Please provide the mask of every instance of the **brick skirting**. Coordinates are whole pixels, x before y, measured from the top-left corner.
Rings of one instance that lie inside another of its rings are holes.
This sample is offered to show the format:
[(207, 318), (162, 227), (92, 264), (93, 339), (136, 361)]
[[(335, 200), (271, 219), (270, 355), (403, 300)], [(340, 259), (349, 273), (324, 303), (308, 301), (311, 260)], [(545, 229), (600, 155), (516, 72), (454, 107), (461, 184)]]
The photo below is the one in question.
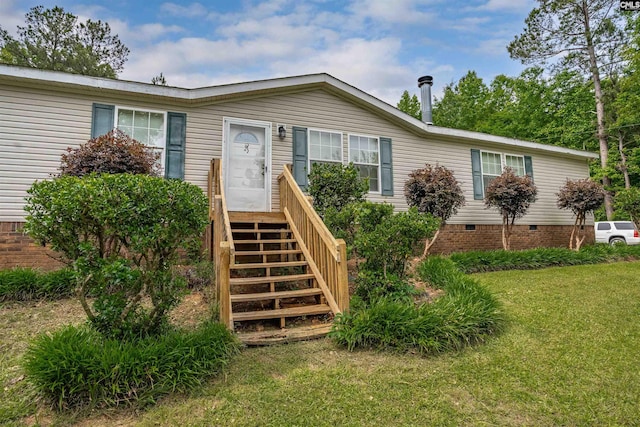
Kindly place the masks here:
[[(54, 270), (64, 265), (56, 260), (56, 253), (36, 243), (21, 231), (25, 223), (19, 222), (0, 222), (0, 269), (6, 269), (18, 266), (39, 268), (43, 270)], [(449, 224), (442, 229), (438, 238), (430, 252), (434, 254), (448, 254), (453, 252), (477, 249), (477, 250), (502, 249), (501, 233), (502, 225), (479, 225)], [(572, 226), (542, 226), (516, 225), (512, 236), (511, 245), (513, 250), (541, 247), (568, 247)], [(594, 236), (593, 227), (589, 226), (587, 232), (586, 244), (594, 242)]]
[[(446, 254), (462, 251), (473, 250), (485, 250), (502, 249), (502, 225), (447, 224), (441, 231), (436, 241), (432, 247), (429, 253)], [(571, 233), (573, 226), (567, 225), (562, 226), (552, 225), (515, 225), (511, 241), (511, 249), (516, 250), (529, 249), (539, 247), (568, 247)], [(593, 226), (587, 226), (587, 235), (584, 244), (592, 244), (595, 240)]]
[(27, 235), (22, 230), (24, 226), (24, 222), (0, 222), (0, 269), (7, 269), (15, 267), (27, 267), (38, 268), (46, 271), (60, 268), (65, 265), (58, 261), (56, 253), (36, 243)]

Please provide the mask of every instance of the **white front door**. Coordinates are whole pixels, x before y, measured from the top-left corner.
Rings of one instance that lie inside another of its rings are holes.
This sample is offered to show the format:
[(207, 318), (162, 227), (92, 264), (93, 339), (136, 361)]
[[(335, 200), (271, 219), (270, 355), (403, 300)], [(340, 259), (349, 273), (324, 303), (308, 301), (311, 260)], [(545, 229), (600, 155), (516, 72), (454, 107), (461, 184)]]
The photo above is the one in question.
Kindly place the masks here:
[(271, 165), (271, 123), (240, 119), (224, 118), (224, 126), (223, 167), (225, 192), (228, 211), (267, 212), (271, 210), (271, 181), (270, 177)]

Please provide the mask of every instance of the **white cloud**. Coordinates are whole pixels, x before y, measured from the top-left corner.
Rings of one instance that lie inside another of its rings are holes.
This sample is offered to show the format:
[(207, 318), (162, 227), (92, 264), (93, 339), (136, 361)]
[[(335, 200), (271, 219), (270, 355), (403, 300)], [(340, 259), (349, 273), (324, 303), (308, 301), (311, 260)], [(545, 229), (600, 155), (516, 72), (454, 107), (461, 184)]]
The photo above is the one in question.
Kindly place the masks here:
[(380, 23), (391, 24), (421, 24), (425, 25), (431, 23), (437, 15), (435, 10), (429, 10), (428, 6), (433, 4), (433, 1), (415, 0), (396, 0), (392, 1), (386, 0), (354, 0), (348, 9), (357, 17), (364, 19), (368, 18)]
[(506, 47), (510, 41), (510, 39), (500, 38), (481, 40), (475, 48), (475, 52), (480, 54), (485, 55), (495, 56), (504, 55), (507, 51)]
[(532, 0), (489, 0), (488, 2), (478, 8), (478, 10), (496, 11), (511, 12), (525, 12), (531, 10), (535, 5)]
[(168, 2), (164, 3), (160, 6), (160, 11), (169, 15), (175, 16), (179, 16), (193, 18), (207, 16), (209, 12), (206, 7), (199, 3), (192, 3), (185, 6), (175, 3)]
[(17, 36), (17, 25), (24, 25), (24, 16), (28, 9), (22, 7), (19, 1), (11, 0), (4, 0), (0, 2), (0, 26), (12, 36)]

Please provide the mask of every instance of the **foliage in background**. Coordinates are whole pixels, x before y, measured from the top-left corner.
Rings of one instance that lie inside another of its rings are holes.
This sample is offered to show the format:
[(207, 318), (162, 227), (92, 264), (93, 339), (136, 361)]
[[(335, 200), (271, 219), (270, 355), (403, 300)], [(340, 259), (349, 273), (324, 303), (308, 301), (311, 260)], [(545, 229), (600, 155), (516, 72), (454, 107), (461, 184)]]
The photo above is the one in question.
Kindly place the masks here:
[[(354, 245), (358, 254), (365, 259), (361, 268), (375, 274), (383, 280), (393, 276), (403, 278), (406, 273), (408, 261), (412, 256), (417, 245), (421, 240), (432, 237), (439, 226), (439, 220), (428, 214), (421, 213), (413, 206), (407, 211), (384, 216), (376, 223), (361, 216), (358, 221), (361, 226), (356, 235)], [(377, 215), (380, 211), (370, 210), (369, 215)]]
[(359, 348), (371, 348), (428, 354), (456, 350), (468, 345), (484, 341), (490, 336), (500, 331), (503, 327), (504, 317), (499, 303), (492, 294), (473, 279), (459, 272), (451, 261), (438, 257), (430, 257), (418, 266), (418, 273), (423, 280), (427, 281), (434, 287), (445, 291), (444, 295), (439, 297), (434, 301), (415, 305), (413, 302), (387, 296), (371, 299), (368, 303), (360, 302), (356, 299), (350, 310), (337, 316), (330, 336), (335, 342), (352, 350)]
[(313, 205), (318, 214), (323, 218), (328, 208), (332, 207), (340, 212), (348, 203), (364, 201), (365, 197), (369, 190), (368, 180), (361, 178), (357, 167), (352, 164), (346, 165), (335, 163), (317, 163), (312, 166), (309, 176), (309, 181), (308, 192), (313, 198)]
[(422, 120), (422, 114), (420, 101), (418, 99), (417, 95), (410, 96), (408, 91), (406, 89), (402, 95), (400, 100), (397, 105), (397, 108), (402, 111), (419, 120)]
[[(180, 249), (188, 247), (192, 240), (199, 239), (208, 222), (207, 199), (199, 187), (179, 180), (170, 180), (144, 175), (116, 174), (102, 174), (82, 177), (64, 176), (48, 181), (35, 182), (29, 191), (25, 208), (28, 214), (25, 229), (35, 241), (45, 243), (65, 256), (77, 275), (77, 294), (91, 324), (104, 335), (121, 338), (160, 333), (166, 325), (168, 311), (178, 303), (185, 283), (173, 270)], [(97, 296), (91, 308), (85, 297), (89, 292)], [(142, 303), (148, 298), (150, 306)]]
[(603, 204), (605, 197), (605, 192), (601, 185), (589, 179), (575, 180), (567, 179), (566, 185), (562, 186), (557, 194), (557, 206), (561, 209), (566, 209), (571, 210), (576, 217), (570, 238), (569, 248), (579, 250), (586, 236), (585, 229), (586, 216), (592, 213)]
[(448, 219), (457, 213), (458, 209), (464, 205), (465, 201), (463, 192), (452, 171), (443, 166), (437, 165), (433, 166), (427, 163), (424, 168), (414, 170), (409, 174), (409, 178), (404, 185), (404, 193), (408, 206), (417, 208), (419, 212), (430, 214), (440, 220), (440, 227), (431, 238), (426, 238), (423, 259), (427, 255), (430, 248), (436, 240), (441, 228), (445, 226)]
[(130, 50), (122, 43), (117, 35), (112, 35), (109, 23), (89, 19), (85, 22), (78, 22), (78, 17), (57, 6), (51, 9), (46, 9), (42, 6), (37, 6), (30, 9), (25, 15), (25, 26), (18, 26), (18, 39), (11, 38), (6, 31), (0, 28), (0, 62), (8, 64), (100, 77), (115, 78), (122, 71)]
[[(609, 144), (605, 120), (605, 98), (603, 90), (602, 79), (609, 75), (615, 75), (620, 70), (622, 52), (627, 37), (623, 30), (623, 22), (619, 9), (619, 2), (612, 0), (550, 0), (540, 2), (530, 13), (526, 19), (523, 33), (517, 36), (507, 47), (511, 58), (520, 60), (525, 64), (549, 65), (549, 70), (576, 70), (588, 76), (593, 85), (596, 110), (596, 124), (595, 131), (599, 145), (601, 168), (606, 169), (608, 165)], [(613, 202), (609, 193), (605, 193), (605, 207), (607, 219), (611, 220), (613, 216)], [(605, 187), (611, 187), (611, 178), (605, 173), (602, 178)]]
[(17, 267), (9, 270), (0, 270), (0, 302), (5, 301), (27, 301), (45, 299), (54, 299), (65, 298), (71, 296), (75, 288), (75, 276), (72, 270), (67, 268), (49, 272), (42, 272), (34, 269)]
[(518, 251), (495, 250), (491, 251), (473, 251), (454, 253), (449, 256), (462, 272), (471, 273), (510, 270), (529, 270), (553, 267), (594, 264), (630, 260), (640, 260), (640, 246), (614, 245), (598, 244), (584, 246), (578, 251), (565, 248), (540, 248)]
[(153, 85), (168, 86), (168, 84), (165, 77), (162, 72), (159, 75), (155, 76), (151, 79), (151, 82)]
[(616, 210), (620, 211), (628, 215), (631, 220), (635, 222), (636, 225), (640, 223), (640, 189), (636, 187), (631, 187), (631, 188), (618, 191), (615, 196), (615, 202)]
[(104, 173), (115, 174), (120, 173), (143, 174), (159, 176), (158, 158), (159, 154), (149, 147), (133, 139), (122, 131), (116, 129), (98, 137), (94, 138), (74, 149), (67, 147), (67, 152), (61, 155), (60, 175), (68, 175), (81, 177), (93, 173)]
[(458, 82), (448, 84), (445, 88), (442, 98), (434, 98), (433, 115), (435, 125), (480, 132), (578, 149), (597, 150), (597, 143), (593, 138), (595, 123), (593, 115), (593, 93), (588, 81), (581, 74), (574, 71), (563, 71), (551, 76), (546, 76), (543, 69), (538, 67), (526, 68), (519, 76), (513, 77), (498, 74), (488, 85), (473, 71), (469, 71)]
[(537, 195), (537, 190), (530, 176), (517, 176), (511, 168), (507, 167), (501, 175), (493, 179), (485, 189), (485, 205), (489, 208), (496, 208), (499, 212), (502, 218), (502, 239), (504, 250), (510, 250), (510, 240), (515, 220), (525, 215), (531, 203), (535, 202)]
[(29, 379), (46, 398), (59, 410), (75, 408), (89, 405), (93, 407), (140, 406), (156, 402), (159, 398), (172, 392), (183, 392), (201, 384), (224, 367), (239, 348), (238, 342), (224, 325), (217, 323), (205, 323), (195, 330), (190, 332), (176, 330), (160, 336), (134, 341), (125, 341), (106, 339), (92, 330), (81, 327), (68, 326), (52, 334), (41, 334), (30, 346), (24, 358), (24, 367)]

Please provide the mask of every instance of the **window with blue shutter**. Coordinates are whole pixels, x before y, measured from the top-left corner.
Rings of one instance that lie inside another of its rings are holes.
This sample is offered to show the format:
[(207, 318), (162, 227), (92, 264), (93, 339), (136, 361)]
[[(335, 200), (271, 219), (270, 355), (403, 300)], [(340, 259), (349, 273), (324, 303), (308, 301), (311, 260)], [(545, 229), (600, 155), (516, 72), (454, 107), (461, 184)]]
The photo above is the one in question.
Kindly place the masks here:
[(92, 109), (92, 118), (91, 137), (92, 139), (105, 134), (114, 129), (114, 117), (115, 105), (109, 105), (94, 103)]
[(186, 136), (186, 114), (169, 112), (167, 115), (167, 138), (166, 155), (165, 178), (173, 178), (184, 179), (185, 148)]
[(392, 142), (391, 138), (384, 137), (380, 137), (380, 158), (381, 194), (384, 196), (394, 196), (393, 179), (392, 149)]
[(308, 173), (307, 169), (308, 155), (307, 132), (307, 128), (293, 126), (292, 130), (293, 148), (293, 176), (297, 184), (302, 190), (306, 190), (308, 183)]
[(184, 172), (186, 129), (186, 114), (179, 113), (134, 109), (103, 104), (93, 103), (92, 111), (91, 137), (94, 138), (105, 134), (117, 128), (138, 141), (158, 151), (166, 177), (184, 179)]
[(482, 200), (484, 197), (484, 190), (489, 183), (503, 172), (505, 167), (510, 167), (517, 176), (530, 176), (533, 180), (533, 169), (531, 156), (526, 156), (484, 151), (476, 149), (471, 149), (471, 157), (474, 200)]

